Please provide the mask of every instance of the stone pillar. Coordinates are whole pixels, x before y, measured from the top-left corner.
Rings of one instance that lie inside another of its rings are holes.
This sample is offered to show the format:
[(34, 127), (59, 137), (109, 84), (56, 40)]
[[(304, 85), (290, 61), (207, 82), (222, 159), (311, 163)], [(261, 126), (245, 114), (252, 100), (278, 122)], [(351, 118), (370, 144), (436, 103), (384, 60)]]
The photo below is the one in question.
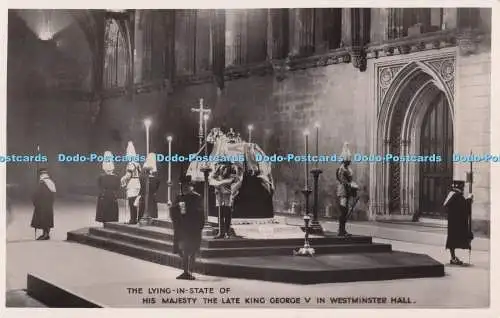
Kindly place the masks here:
[(269, 30), (270, 36), (270, 41), (268, 47), (269, 57), (272, 59), (283, 59), (287, 56), (290, 51), (290, 9), (269, 9), (270, 22), (270, 26)]
[(370, 42), (375, 43), (381, 43), (387, 39), (387, 33), (388, 17), (389, 9), (385, 8), (371, 8), (372, 20), (371, 18), (370, 37)]
[(224, 74), (226, 63), (226, 30), (226, 13), (224, 9), (216, 9), (211, 12), (211, 25), (210, 29), (211, 33), (211, 42), (212, 70), (214, 74), (218, 88), (222, 90), (225, 86), (224, 81)]
[(365, 46), (369, 41), (370, 32), (370, 28), (371, 20), (370, 9), (352, 8), (350, 12), (351, 12), (351, 44), (349, 49), (353, 66), (363, 72), (366, 70), (367, 64)]
[(294, 55), (299, 55), (300, 53), (300, 32), (301, 28), (300, 15), (300, 9), (296, 8), (292, 9), (288, 9), (290, 10), (289, 29), (290, 30), (289, 34), (290, 42), (289, 40), (290, 46), (290, 52)]
[(176, 71), (175, 62), (175, 28), (176, 10), (170, 10), (165, 11), (163, 15), (163, 19), (165, 27), (165, 39), (166, 37), (164, 52), (164, 70), (165, 78), (172, 82), (175, 76), (175, 69)]
[(342, 42), (344, 46), (350, 46), (352, 45), (351, 40), (351, 9), (349, 8), (342, 8)]
[(208, 71), (211, 69), (211, 65), (210, 56), (211, 56), (210, 49), (211, 45), (210, 40), (210, 29), (211, 11), (207, 10), (197, 10), (196, 21), (196, 28), (195, 41), (196, 49), (194, 50), (195, 70), (196, 73), (203, 73)]
[(303, 56), (307, 56), (313, 54), (315, 49), (314, 45), (315, 13), (315, 9), (303, 8), (299, 9), (299, 13), (298, 17), (299, 19), (298, 23), (299, 27), (297, 31), (298, 31), (299, 41), (299, 54)]
[(195, 71), (195, 56), (196, 36), (196, 10), (186, 10), (176, 10), (175, 29), (175, 43), (176, 41), (175, 50), (176, 74), (181, 75), (193, 75)]
[(226, 51), (226, 65), (243, 65), (247, 63), (247, 45), (248, 41), (247, 36), (247, 14), (246, 10), (240, 9), (228, 9), (226, 16), (226, 29), (225, 33)]
[(247, 16), (248, 22), (246, 26), (247, 32), (248, 44), (249, 46), (247, 50), (247, 62), (251, 64), (254, 63), (260, 63), (265, 61), (267, 56), (267, 41), (268, 19), (268, 9), (248, 9), (247, 12)]
[(446, 30), (451, 30), (456, 28), (457, 26), (457, 8), (443, 8), (443, 23)]
[(477, 35), (480, 31), (480, 13), (479, 8), (457, 8), (457, 17), (458, 31), (457, 40), (461, 55), (468, 55), (476, 53), (478, 49)]
[(443, 17), (443, 9), (441, 8), (431, 8), (430, 11), (430, 25), (432, 29), (440, 30), (442, 29)]

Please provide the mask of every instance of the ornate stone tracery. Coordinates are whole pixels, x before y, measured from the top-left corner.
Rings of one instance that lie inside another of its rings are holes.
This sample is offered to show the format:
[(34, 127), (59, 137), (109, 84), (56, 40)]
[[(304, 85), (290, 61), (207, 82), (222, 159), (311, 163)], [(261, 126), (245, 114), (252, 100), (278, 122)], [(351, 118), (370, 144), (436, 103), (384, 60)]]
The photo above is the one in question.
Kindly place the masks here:
[[(372, 153), (383, 154), (390, 153), (401, 156), (418, 153), (420, 127), (430, 99), (440, 92), (445, 94), (453, 119), (453, 111), (455, 72), (455, 56), (456, 52), (452, 50), (439, 55), (431, 55), (410, 59), (406, 58), (384, 63), (375, 64), (373, 76), (375, 81), (374, 99), (376, 103), (376, 120)], [(415, 165), (393, 163), (371, 164), (370, 171), (371, 177), (370, 183), (372, 198), (370, 205), (372, 218), (376, 215), (388, 217), (388, 214), (401, 214), (409, 216), (418, 210), (418, 183), (419, 173)]]

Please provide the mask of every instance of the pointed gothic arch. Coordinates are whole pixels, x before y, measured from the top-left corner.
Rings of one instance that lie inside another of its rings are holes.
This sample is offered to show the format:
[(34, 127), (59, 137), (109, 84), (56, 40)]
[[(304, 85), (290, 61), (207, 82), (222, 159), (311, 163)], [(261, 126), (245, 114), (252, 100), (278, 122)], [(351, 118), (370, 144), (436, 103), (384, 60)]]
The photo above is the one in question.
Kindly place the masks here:
[[(377, 154), (385, 154), (389, 153), (400, 156), (415, 155), (420, 154), (420, 137), (425, 115), (429, 112), (433, 102), (441, 93), (445, 102), (452, 126), (454, 122), (454, 68), (455, 62), (454, 51), (437, 59), (405, 60), (388, 65), (380, 64), (375, 66), (377, 111), (374, 135), (373, 152)], [(398, 215), (404, 218), (409, 217), (419, 212), (420, 182), (419, 163), (391, 163), (383, 162), (371, 164), (371, 216), (385, 218)]]

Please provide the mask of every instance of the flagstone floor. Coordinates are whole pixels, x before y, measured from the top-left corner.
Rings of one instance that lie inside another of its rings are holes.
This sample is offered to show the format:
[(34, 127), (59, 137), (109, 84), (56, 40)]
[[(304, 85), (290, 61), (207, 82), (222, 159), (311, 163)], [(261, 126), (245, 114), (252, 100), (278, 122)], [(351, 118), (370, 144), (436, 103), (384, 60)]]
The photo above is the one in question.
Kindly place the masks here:
[[(100, 284), (102, 293), (114, 290), (117, 296), (109, 302), (120, 307), (149, 306), (142, 304), (140, 297), (126, 294), (126, 287), (148, 287), (181, 286), (175, 278), (179, 273), (177, 269), (150, 263), (102, 250), (65, 241), (67, 232), (79, 228), (100, 225), (93, 221), (95, 214), (95, 203), (87, 199), (77, 201), (58, 201), (56, 205), (55, 224), (51, 240), (42, 242), (34, 241), (34, 230), (29, 227), (33, 207), (27, 203), (13, 203), (10, 222), (7, 229), (7, 273), (6, 286), (11, 296), (10, 306), (15, 306), (19, 301), (17, 291), (26, 288), (26, 275), (33, 272), (40, 273), (53, 271), (55, 267), (61, 268), (61, 275), (77, 275), (82, 288), (93, 288)], [(487, 307), (489, 303), (489, 251), (473, 251), (472, 258), (473, 266), (465, 268), (446, 266), (446, 277), (374, 282), (361, 282), (304, 286), (217, 277), (198, 276), (199, 280), (188, 283), (196, 287), (230, 287), (234, 296), (271, 297), (275, 296), (340, 297), (355, 297), (359, 296), (376, 297), (410, 297), (413, 303), (399, 306), (409, 306), (423, 308), (465, 308), (474, 308)], [(388, 240), (375, 238), (373, 242), (391, 243), (395, 250), (426, 254), (445, 264), (450, 258), (442, 246)], [(457, 255), (464, 260), (468, 260), (467, 251), (460, 251)], [(166, 216), (166, 211), (161, 210), (159, 217)], [(427, 235), (427, 233), (416, 231), (417, 235)], [(124, 218), (123, 211), (120, 215), (123, 222)]]

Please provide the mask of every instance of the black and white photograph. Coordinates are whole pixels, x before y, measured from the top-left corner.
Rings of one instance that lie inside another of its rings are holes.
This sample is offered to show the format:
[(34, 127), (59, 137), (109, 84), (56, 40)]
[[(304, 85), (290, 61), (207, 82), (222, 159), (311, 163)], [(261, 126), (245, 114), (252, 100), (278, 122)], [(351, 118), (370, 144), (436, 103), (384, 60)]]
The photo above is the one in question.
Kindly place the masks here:
[(0, 160), (6, 171), (6, 225), (5, 290), (6, 308), (26, 308), (317, 309), (490, 309), (492, 169), (500, 160), (492, 145), (492, 6), (476, 7), (344, 7), (332, 1), (321, 6), (233, 8), (226, 7), (121, 9), (8, 9), (6, 26), (6, 149)]

